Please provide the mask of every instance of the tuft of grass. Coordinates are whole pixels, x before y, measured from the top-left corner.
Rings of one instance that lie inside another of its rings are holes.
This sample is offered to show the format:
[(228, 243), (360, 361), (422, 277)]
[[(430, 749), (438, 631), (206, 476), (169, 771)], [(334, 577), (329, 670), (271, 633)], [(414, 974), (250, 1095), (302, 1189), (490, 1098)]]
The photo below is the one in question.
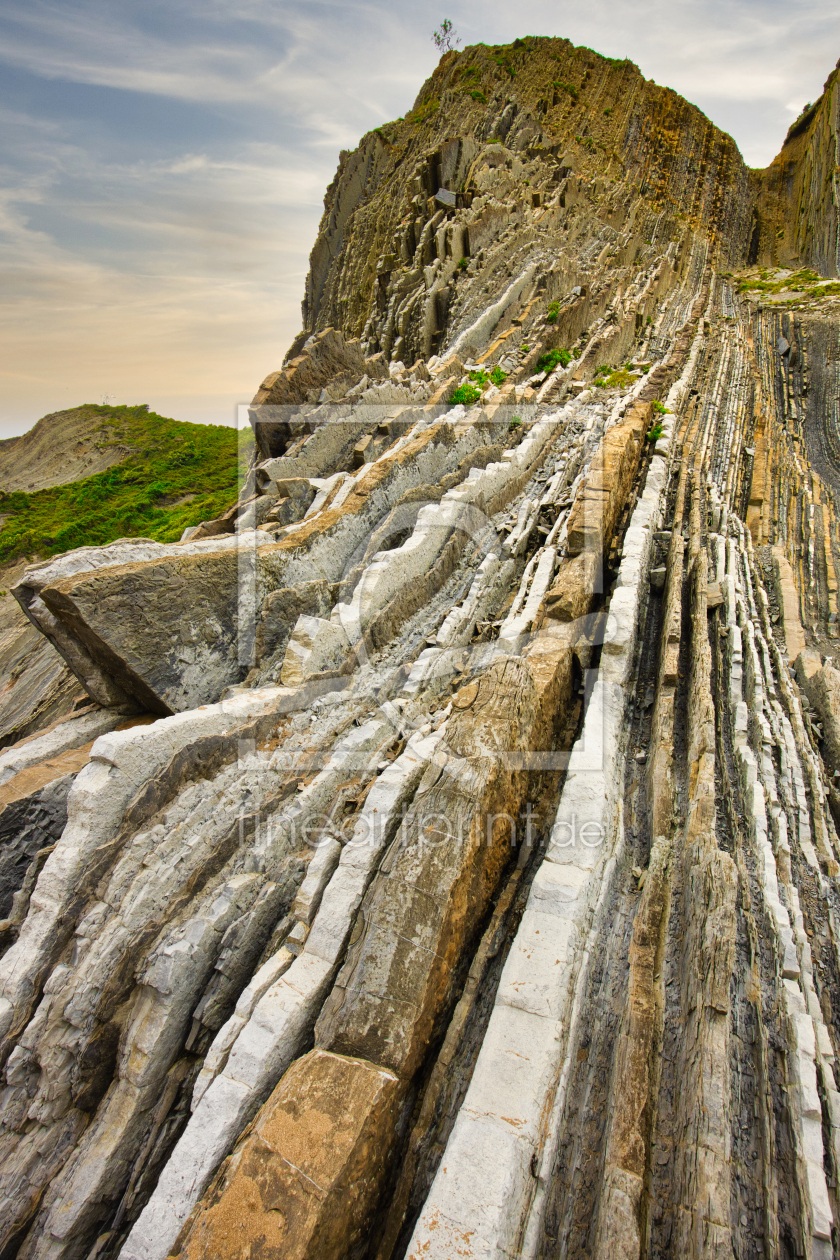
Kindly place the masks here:
[(467, 257), (463, 257), (458, 261), (457, 267), (462, 271), (467, 269), (469, 265), (469, 260)]
[(406, 120), (416, 125), (420, 125), (433, 115), (439, 108), (440, 102), (438, 98), (432, 97), (416, 108), (408, 112), (405, 117)]
[(663, 427), (661, 423), (656, 423), (646, 432), (646, 437), (649, 442), (656, 443), (662, 435), (663, 431)]
[(572, 360), (572, 355), (570, 351), (566, 349), (554, 349), (543, 354), (537, 362), (536, 370), (538, 373), (554, 371), (559, 364), (566, 368)]
[(655, 400), (652, 405), (654, 412), (659, 415), (670, 414), (669, 409), (659, 400)]
[(559, 302), (555, 301), (549, 305), (546, 316), (547, 323), (555, 323), (559, 314)]
[(555, 89), (567, 92), (574, 101), (578, 101), (579, 92), (578, 88), (571, 83), (564, 81), (553, 81), (552, 85)]
[(466, 383), (457, 387), (450, 396), (449, 401), (450, 405), (456, 405), (461, 404), (467, 406), (471, 406), (478, 402), (481, 396), (481, 390), (474, 385)]
[(478, 101), (483, 104), (487, 104), (487, 98), (481, 90), (477, 89), (473, 89), (469, 91), (469, 96), (474, 100)]
[(489, 373), (484, 369), (475, 369), (469, 373), (469, 379), (473, 382), (481, 389), (485, 388), (489, 382), (498, 387), (502, 385), (505, 379), (507, 379), (507, 374), (497, 364)]
[(627, 388), (638, 380), (638, 376), (624, 368), (612, 370), (608, 367), (598, 368), (594, 382), (595, 387), (606, 388)]
[(522, 421), (520, 417), (513, 417), (510, 422), (508, 426), (508, 431), (512, 432), (521, 427)]
[[(247, 472), (247, 458), (239, 456), (237, 431), (230, 427), (179, 422), (153, 413), (144, 407), (86, 405), (86, 410), (98, 413), (112, 431), (114, 444), (128, 447), (132, 453), (124, 461), (83, 480), (30, 493), (0, 493), (0, 512), (5, 518), (0, 535), (0, 564), (24, 557), (50, 556), (82, 546), (104, 545), (122, 537), (143, 536), (162, 542), (177, 541), (186, 527), (217, 516), (237, 500), (239, 480)], [(189, 502), (177, 502), (191, 495)]]

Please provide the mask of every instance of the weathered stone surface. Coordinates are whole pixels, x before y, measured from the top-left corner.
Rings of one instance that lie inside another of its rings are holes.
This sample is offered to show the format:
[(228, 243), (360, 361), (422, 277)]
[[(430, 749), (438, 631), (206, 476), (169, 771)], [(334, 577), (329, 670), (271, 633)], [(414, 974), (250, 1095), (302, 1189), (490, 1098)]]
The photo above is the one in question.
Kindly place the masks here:
[(208, 1197), (208, 1206), (179, 1240), (178, 1253), (187, 1260), (248, 1254), (258, 1249), (262, 1256), (318, 1260), (339, 1260), (362, 1236), (393, 1149), (396, 1118), (401, 1095), (400, 1083), (393, 1074), (364, 1061), (314, 1050), (295, 1063), (269, 1099), (248, 1139), (236, 1153)]

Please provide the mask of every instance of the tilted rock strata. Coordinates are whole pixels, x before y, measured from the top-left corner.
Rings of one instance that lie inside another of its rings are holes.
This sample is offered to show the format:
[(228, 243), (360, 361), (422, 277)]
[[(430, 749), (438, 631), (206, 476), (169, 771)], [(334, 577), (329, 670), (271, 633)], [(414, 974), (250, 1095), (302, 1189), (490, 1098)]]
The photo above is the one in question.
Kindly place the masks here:
[[(733, 144), (694, 109), (634, 70), (555, 40), (446, 56), (409, 116), (342, 157), (313, 255), (301, 335), (252, 406), (259, 453), (234, 511), (167, 548), (141, 540), (70, 553), (24, 573), (15, 593), (101, 707), (1, 755), (0, 793), (26, 806), (4, 847), (0, 1025), (5, 1087), (0, 1102), (0, 1248), (29, 1260), (243, 1256), (395, 1258), (832, 1255), (839, 1164), (837, 879), (840, 874), (840, 683), (837, 616), (840, 350), (837, 294), (793, 263), (834, 274), (835, 205), (820, 180), (837, 133), (834, 76), (768, 173), (747, 172)], [(476, 402), (451, 401), (460, 386), (476, 386)], [(804, 228), (783, 201), (796, 195)]]

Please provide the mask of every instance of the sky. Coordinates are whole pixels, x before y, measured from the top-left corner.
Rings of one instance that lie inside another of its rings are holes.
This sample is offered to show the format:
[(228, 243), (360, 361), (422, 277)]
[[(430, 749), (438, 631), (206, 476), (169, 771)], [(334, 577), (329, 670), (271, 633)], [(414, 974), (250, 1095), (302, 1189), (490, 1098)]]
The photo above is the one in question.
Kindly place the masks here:
[(353, 149), (365, 131), (406, 113), (438, 58), (430, 33), (447, 16), (464, 44), (507, 42), (524, 35), (559, 35), (608, 55), (634, 60), (645, 75), (687, 97), (734, 137), (749, 165), (764, 166), (777, 154), (789, 123), (816, 96), (840, 56), (840, 7), (812, 0), (536, 0), (443, 3), (440, 11), (403, 0), (335, 4), (258, 0), (0, 0), (0, 438), (24, 432), (43, 414), (87, 402), (142, 403), (176, 419), (229, 424), (269, 372), (277, 369), (301, 323), (300, 308), (309, 256), (340, 149)]

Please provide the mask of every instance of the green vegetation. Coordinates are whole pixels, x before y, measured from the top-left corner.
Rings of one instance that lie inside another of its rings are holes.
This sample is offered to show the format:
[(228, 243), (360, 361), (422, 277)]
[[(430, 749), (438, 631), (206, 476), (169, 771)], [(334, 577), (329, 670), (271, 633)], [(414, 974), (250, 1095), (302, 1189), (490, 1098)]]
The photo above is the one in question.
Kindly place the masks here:
[(575, 102), (578, 100), (579, 92), (577, 87), (570, 82), (562, 81), (553, 81), (552, 85), (555, 89), (567, 92)]
[(470, 406), (478, 402), (481, 396), (481, 390), (470, 384), (466, 383), (457, 387), (450, 396), (449, 403), (454, 406), (460, 404)]
[(775, 295), (788, 291), (800, 291), (809, 297), (835, 296), (840, 294), (840, 282), (827, 282), (817, 273), (808, 269), (801, 269), (787, 276), (779, 276), (777, 272), (762, 268), (758, 277), (746, 277), (737, 284), (738, 292), (758, 292)]
[(546, 316), (547, 323), (555, 323), (559, 314), (559, 302), (555, 301), (549, 305)]
[(670, 414), (669, 410), (660, 400), (655, 400), (652, 405), (654, 412), (659, 415)]
[(405, 115), (406, 120), (416, 125), (422, 124), (438, 110), (440, 103), (437, 98), (431, 98)]
[(452, 23), (450, 19), (444, 19), (439, 26), (432, 34), (432, 40), (436, 45), (440, 53), (445, 54), (453, 50), (461, 41), (457, 36)]
[(525, 353), (530, 352), (530, 344), (524, 343), (520, 346), (520, 350)]
[(566, 349), (555, 349), (545, 353), (539, 358), (536, 368), (537, 373), (554, 371), (559, 364), (566, 368), (572, 360), (572, 355), (570, 351)]
[(466, 270), (469, 265), (469, 259), (466, 257), (462, 257), (459, 261), (457, 265), (460, 270)]
[(628, 370), (626, 367), (613, 370), (607, 366), (603, 366), (598, 369), (594, 382), (595, 386), (601, 388), (627, 388), (633, 384), (639, 379), (637, 374)]
[(657, 423), (647, 431), (646, 435), (647, 441), (655, 443), (662, 435), (663, 431), (663, 427), (661, 423)]
[(508, 431), (512, 432), (521, 427), (522, 421), (520, 417), (513, 417), (510, 422), (508, 426)]
[(491, 54), (492, 59), (500, 69), (507, 71), (511, 80), (514, 78), (514, 69), (508, 57), (504, 55), (502, 50), (505, 46), (499, 46)]
[(238, 469), (237, 430), (226, 426), (189, 424), (162, 417), (143, 407), (90, 405), (85, 410), (100, 415), (112, 434), (108, 444), (129, 448), (131, 453), (124, 461), (86, 479), (32, 493), (0, 493), (0, 516), (5, 517), (0, 534), (0, 562), (5, 563), (22, 557), (49, 556), (81, 546), (103, 545), (122, 537), (143, 536), (162, 542), (177, 541), (186, 527), (219, 515), (237, 500), (239, 474), (244, 477), (246, 465)]
[(475, 369), (469, 373), (470, 380), (483, 389), (489, 382), (498, 387), (502, 385), (508, 375), (497, 364), (489, 373), (483, 369)]
[(475, 89), (469, 90), (469, 95), (472, 99), (485, 104), (487, 103), (487, 98), (481, 90)]

